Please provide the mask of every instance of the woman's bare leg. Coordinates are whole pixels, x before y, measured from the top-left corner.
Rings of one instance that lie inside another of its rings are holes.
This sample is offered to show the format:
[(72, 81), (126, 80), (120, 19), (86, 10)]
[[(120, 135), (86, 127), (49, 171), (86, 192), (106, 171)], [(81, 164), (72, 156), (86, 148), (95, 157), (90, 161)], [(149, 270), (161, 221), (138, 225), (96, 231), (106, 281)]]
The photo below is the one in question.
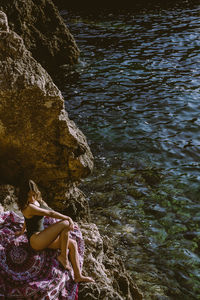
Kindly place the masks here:
[(74, 278), (75, 282), (94, 282), (94, 280), (90, 277), (83, 276), (81, 272), (80, 267), (79, 259), (77, 245), (76, 241), (72, 240), (74, 239), (69, 239), (68, 248), (69, 246), (69, 255), (70, 259), (74, 272)]
[[(80, 282), (94, 282), (94, 280), (90, 277), (86, 277), (82, 275), (80, 268), (78, 251), (77, 246), (77, 242), (72, 239), (69, 238), (68, 243), (69, 255), (70, 259), (74, 272), (74, 279), (77, 283)], [(48, 248), (56, 249), (60, 249), (61, 247), (61, 240), (60, 235), (57, 239), (50, 244)]]
[[(68, 257), (68, 252), (67, 254), (68, 247), (69, 237), (69, 233), (68, 229), (66, 229), (62, 231), (60, 235), (60, 246), (61, 252), (59, 256), (56, 258), (58, 259), (65, 269), (70, 270), (71, 270), (71, 268), (69, 264)], [(51, 248), (51, 245), (50, 246)]]
[(38, 250), (42, 250), (49, 247), (50, 244), (57, 239), (57, 238), (63, 230), (69, 230), (69, 222), (67, 221), (61, 221), (54, 224), (50, 225), (42, 231), (37, 233), (33, 234), (30, 239), (30, 244), (33, 249)]

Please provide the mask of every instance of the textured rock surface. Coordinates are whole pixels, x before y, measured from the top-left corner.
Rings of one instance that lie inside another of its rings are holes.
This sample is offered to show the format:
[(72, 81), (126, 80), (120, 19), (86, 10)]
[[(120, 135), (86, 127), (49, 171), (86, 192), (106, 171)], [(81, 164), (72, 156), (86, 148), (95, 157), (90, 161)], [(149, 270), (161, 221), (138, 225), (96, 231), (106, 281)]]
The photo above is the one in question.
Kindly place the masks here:
[(58, 11), (51, 0), (34, 0), (36, 1), (28, 0), (0, 0), (0, 10), (4, 11), (7, 14), (10, 28), (17, 33), (23, 38), (26, 48), (31, 51), (34, 58), (44, 66), (52, 76), (54, 73), (55, 66), (66, 64), (73, 64), (77, 62), (79, 55), (79, 50), (73, 37), (70, 33), (63, 20), (60, 16)]
[(26, 177), (31, 178), (39, 184), (44, 193), (44, 197), (48, 193), (48, 202), (58, 209), (62, 210), (67, 207), (66, 201), (71, 200), (73, 202), (74, 197), (81, 199), (82, 202), (76, 210), (76, 202), (71, 206), (70, 211), (74, 217), (81, 208), (85, 210), (85, 201), (83, 195), (79, 191), (75, 182), (88, 175), (91, 171), (93, 167), (93, 157), (87, 143), (85, 136), (68, 117), (67, 113), (64, 108), (64, 101), (59, 90), (54, 84), (51, 78), (43, 68), (32, 57), (29, 51), (26, 50), (22, 38), (12, 31), (9, 31), (5, 14), (1, 12), (0, 17), (0, 141), (1, 145), (0, 156), (0, 178), (1, 182), (17, 184), (20, 178)]
[(101, 237), (97, 228), (95, 224), (81, 223), (81, 229), (85, 243), (84, 270), (88, 275), (92, 275), (96, 282), (95, 284), (84, 284), (79, 287), (79, 299), (82, 300), (102, 299), (129, 300), (133, 299), (136, 300), (143, 299), (142, 294), (138, 290), (133, 281), (128, 274), (124, 268), (124, 266), (119, 256), (115, 255), (113, 251), (112, 244), (108, 237)]
[(10, 185), (0, 185), (0, 213), (5, 211), (9, 211), (10, 210), (15, 212), (21, 216), (22, 216), (22, 214), (19, 210), (18, 205), (17, 207), (17, 202), (16, 191), (14, 187)]

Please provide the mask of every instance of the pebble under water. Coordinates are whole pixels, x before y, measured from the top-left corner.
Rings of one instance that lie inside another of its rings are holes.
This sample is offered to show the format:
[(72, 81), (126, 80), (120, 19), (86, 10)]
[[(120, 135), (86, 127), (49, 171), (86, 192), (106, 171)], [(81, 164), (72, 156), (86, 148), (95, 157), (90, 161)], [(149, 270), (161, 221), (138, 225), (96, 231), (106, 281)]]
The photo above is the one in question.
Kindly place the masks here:
[(80, 61), (73, 69), (65, 71), (65, 65), (62, 69), (62, 80), (58, 84), (66, 101), (66, 108), (69, 114), (86, 136), (95, 158), (95, 168), (93, 174), (84, 181), (81, 188), (89, 198), (93, 221), (98, 225), (102, 234), (106, 234), (114, 240), (116, 252), (122, 256), (137, 285), (144, 293), (144, 299), (177, 299), (185, 300), (200, 299), (200, 202), (200, 129), (199, 101), (200, 89), (200, 21), (199, 14), (200, 10), (196, 5), (186, 8), (174, 7), (174, 8), (112, 13), (107, 11), (101, 12), (97, 15), (87, 15), (76, 12), (61, 10), (62, 14), (81, 51)]

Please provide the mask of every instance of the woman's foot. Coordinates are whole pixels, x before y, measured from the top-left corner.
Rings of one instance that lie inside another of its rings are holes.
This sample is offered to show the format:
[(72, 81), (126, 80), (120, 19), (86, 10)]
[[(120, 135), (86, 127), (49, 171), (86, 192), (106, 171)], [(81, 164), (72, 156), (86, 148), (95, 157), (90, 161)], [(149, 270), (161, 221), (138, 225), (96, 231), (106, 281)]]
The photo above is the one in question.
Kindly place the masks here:
[(59, 255), (57, 258), (58, 260), (64, 268), (65, 269), (69, 271), (71, 270), (71, 267), (68, 260), (63, 257), (64, 256)]
[(74, 279), (74, 280), (76, 283), (85, 282), (95, 282), (93, 278), (89, 277), (88, 277), (81, 275), (81, 276)]

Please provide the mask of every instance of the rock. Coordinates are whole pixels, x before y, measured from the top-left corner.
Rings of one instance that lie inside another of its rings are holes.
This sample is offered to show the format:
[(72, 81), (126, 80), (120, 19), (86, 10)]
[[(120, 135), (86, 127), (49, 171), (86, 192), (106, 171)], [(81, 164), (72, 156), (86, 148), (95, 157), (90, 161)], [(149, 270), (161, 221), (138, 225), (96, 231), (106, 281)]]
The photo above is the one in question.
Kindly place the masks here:
[(6, 14), (4, 12), (0, 12), (0, 30), (3, 31), (9, 31), (8, 23)]
[(0, 17), (1, 30), (0, 33), (0, 141), (1, 145), (0, 156), (0, 181), (6, 183), (18, 185), (20, 178), (32, 178), (40, 187), (43, 193), (44, 197), (48, 195), (47, 201), (53, 207), (60, 210), (66, 209), (71, 204), (69, 208), (73, 216), (78, 217), (78, 213), (84, 215), (88, 214), (85, 198), (82, 193), (77, 189), (77, 182), (88, 175), (92, 171), (93, 165), (93, 157), (88, 145), (86, 138), (83, 134), (77, 127), (74, 122), (69, 119), (67, 113), (64, 108), (64, 101), (60, 92), (53, 82), (51, 78), (41, 65), (35, 61), (30, 52), (26, 49), (22, 39), (14, 32), (8, 28), (5, 14), (1, 12)]
[(17, 203), (16, 188), (15, 190), (14, 186), (8, 185), (0, 185), (0, 213), (6, 211), (13, 211), (18, 214), (18, 215), (23, 216), (21, 212), (19, 210)]
[(87, 223), (82, 223), (80, 227), (84, 238), (85, 244), (84, 267), (83, 269), (87, 276), (92, 276), (95, 280), (95, 284), (85, 284), (79, 286), (79, 299), (82, 300), (102, 299), (129, 300), (133, 299), (136, 300), (143, 299), (142, 293), (137, 288), (129, 274), (125, 269), (123, 264), (119, 256), (115, 254), (113, 249), (111, 240), (107, 237), (101, 237), (97, 227), (95, 224)]
[(23, 38), (26, 48), (31, 51), (34, 58), (41, 63), (43, 67), (47, 69), (49, 73), (53, 76), (55, 75), (55, 67), (65, 64), (71, 65), (78, 62), (79, 50), (73, 37), (66, 26), (56, 7), (51, 0), (38, 0), (34, 1), (30, 0), (0, 0), (0, 10), (4, 11), (7, 15), (10, 28), (17, 33)]

